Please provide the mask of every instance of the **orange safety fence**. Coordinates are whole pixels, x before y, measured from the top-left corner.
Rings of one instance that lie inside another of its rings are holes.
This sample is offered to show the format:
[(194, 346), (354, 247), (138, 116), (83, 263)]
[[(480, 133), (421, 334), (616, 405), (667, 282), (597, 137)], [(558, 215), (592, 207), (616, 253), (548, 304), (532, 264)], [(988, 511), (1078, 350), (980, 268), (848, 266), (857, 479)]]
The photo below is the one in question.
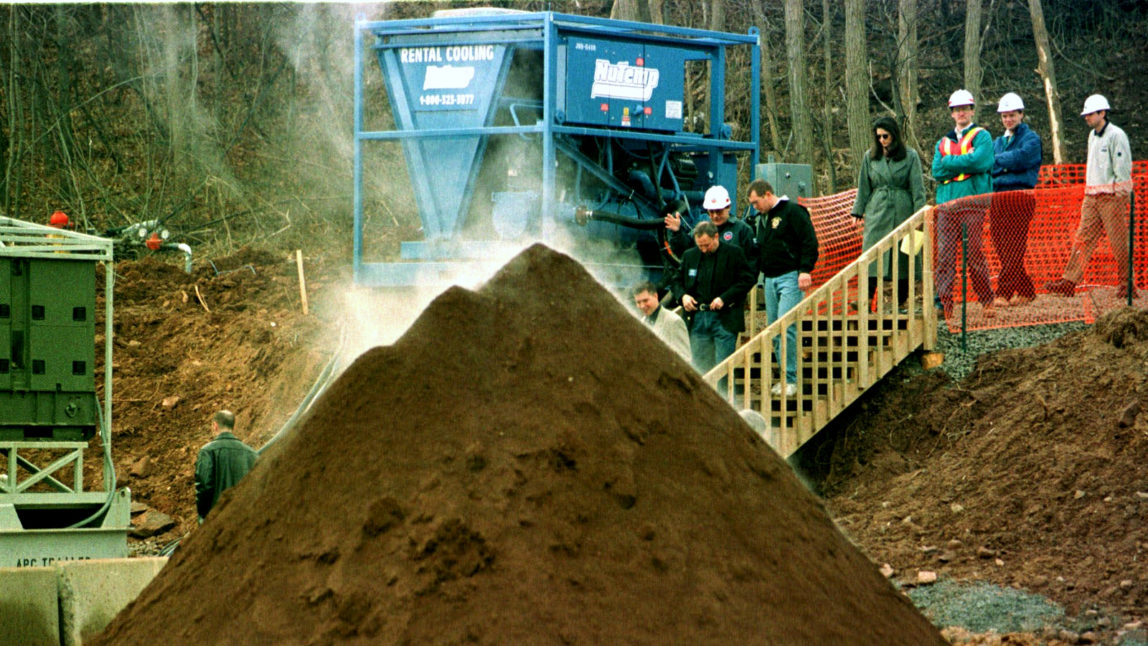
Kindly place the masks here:
[[(1086, 263), (1080, 263), (1080, 274), (1071, 295), (1051, 293), (1044, 285), (1063, 277), (1073, 249), (1084, 200), (1084, 164), (1042, 166), (1037, 189), (977, 196), (954, 201), (938, 207), (934, 247), (936, 291), (939, 297), (950, 296), (952, 303), (945, 320), (951, 331), (989, 329), (1075, 321), (1093, 322), (1101, 313), (1125, 305), (1124, 290), (1118, 286), (1121, 273), (1103, 225), (1097, 218), (1095, 249)], [(829, 196), (799, 199), (810, 212), (819, 241), (820, 256), (812, 277), (815, 286), (820, 285), (860, 256), (861, 239), (850, 216), (856, 189)], [(1133, 163), (1135, 206), (1135, 229), (1130, 265), (1135, 286), (1134, 305), (1144, 308), (1148, 300), (1148, 160)], [(1122, 239), (1117, 250), (1127, 247), (1129, 202), (1090, 198), (1090, 206), (1109, 213), (1123, 209), (1122, 221), (1118, 213), (1108, 218), (1111, 227), (1122, 223)], [(968, 281), (964, 270), (960, 226), (962, 220), (980, 228), (970, 232)], [(936, 246), (943, 235), (956, 240), (944, 252)], [(986, 313), (981, 298), (997, 301)], [(855, 300), (856, 285), (851, 285), (848, 300)], [(977, 260), (978, 241), (984, 261)], [(1031, 212), (1029, 227), (1022, 226)]]

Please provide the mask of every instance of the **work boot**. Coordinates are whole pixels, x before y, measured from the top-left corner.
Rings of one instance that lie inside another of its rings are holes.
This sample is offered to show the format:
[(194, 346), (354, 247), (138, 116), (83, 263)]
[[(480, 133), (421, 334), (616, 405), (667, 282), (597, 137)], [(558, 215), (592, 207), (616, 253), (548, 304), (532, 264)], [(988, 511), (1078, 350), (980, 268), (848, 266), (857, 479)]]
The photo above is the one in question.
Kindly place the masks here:
[(1050, 293), (1062, 296), (1070, 297), (1075, 295), (1076, 282), (1061, 278), (1045, 284), (1044, 288)]
[[(1117, 286), (1116, 295), (1118, 299), (1126, 299), (1129, 295), (1128, 287), (1127, 283), (1122, 283)], [(1134, 287), (1131, 292), (1131, 298), (1135, 299), (1139, 296), (1137, 292)]]

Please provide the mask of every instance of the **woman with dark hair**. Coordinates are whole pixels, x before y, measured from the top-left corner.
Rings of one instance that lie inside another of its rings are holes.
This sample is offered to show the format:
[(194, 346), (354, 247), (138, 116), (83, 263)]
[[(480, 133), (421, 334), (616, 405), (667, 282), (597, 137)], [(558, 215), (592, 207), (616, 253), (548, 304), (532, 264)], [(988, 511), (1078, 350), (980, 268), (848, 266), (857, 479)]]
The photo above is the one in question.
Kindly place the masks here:
[[(926, 204), (921, 162), (917, 151), (904, 145), (897, 122), (889, 117), (880, 117), (873, 124), (874, 144), (862, 160), (857, 185), (857, 195), (852, 212), (857, 228), (862, 234), (862, 251), (867, 250), (905, 221)], [(868, 289), (871, 296), (875, 294), (880, 277), (892, 278), (892, 254), (887, 252), (878, 262), (870, 264)], [(905, 308), (910, 274), (909, 256), (898, 251), (897, 297), (899, 305)]]

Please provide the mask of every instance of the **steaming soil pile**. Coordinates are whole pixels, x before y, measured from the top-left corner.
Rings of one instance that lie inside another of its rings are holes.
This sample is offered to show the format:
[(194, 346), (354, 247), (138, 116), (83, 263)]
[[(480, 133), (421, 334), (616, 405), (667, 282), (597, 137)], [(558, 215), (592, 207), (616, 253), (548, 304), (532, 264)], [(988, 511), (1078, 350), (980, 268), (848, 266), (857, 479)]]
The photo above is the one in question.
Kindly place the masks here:
[(297, 432), (273, 447), (177, 554), (135, 603), (117, 618), (98, 643), (153, 644), (159, 627), (170, 641), (189, 644), (500, 643), (943, 644), (938, 632), (840, 534), (791, 472), (696, 375), (572, 260), (538, 245), (518, 256), (476, 293), (454, 287), (435, 300), (396, 345), (376, 348), (361, 356), (326, 393)]
[(1148, 542), (1144, 534), (1148, 500), (1148, 312), (1122, 308), (1101, 318), (1093, 329), (1072, 334), (1043, 347), (1006, 351), (983, 357), (975, 372), (955, 389), (942, 388), (936, 379), (919, 380), (917, 389), (891, 388), (870, 402), (854, 426), (838, 436), (834, 453), (834, 471), (827, 482), (831, 511), (875, 559), (889, 563), (911, 581), (919, 568), (937, 571), (943, 576), (983, 580), (1038, 592), (1064, 604), (1070, 616), (1094, 607), (1122, 613), (1127, 621), (1144, 616), (1148, 606)]

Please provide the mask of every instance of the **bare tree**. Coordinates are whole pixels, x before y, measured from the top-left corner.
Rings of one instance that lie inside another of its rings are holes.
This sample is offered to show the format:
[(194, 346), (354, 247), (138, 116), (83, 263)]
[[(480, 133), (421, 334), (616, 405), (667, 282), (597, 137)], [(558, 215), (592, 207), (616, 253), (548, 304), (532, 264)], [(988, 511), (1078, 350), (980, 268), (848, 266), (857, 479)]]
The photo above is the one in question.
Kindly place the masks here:
[(917, 106), (919, 102), (919, 47), (917, 21), (918, 17), (918, 0), (899, 0), (898, 23), (898, 43), (896, 63), (896, 75), (900, 101), (904, 116), (903, 135), (905, 141), (910, 147), (920, 148), (916, 132), (917, 120)]
[(725, 18), (725, 9), (724, 0), (710, 0), (709, 24), (709, 28), (715, 30), (724, 30)]
[(652, 22), (651, 17), (650, 4), (649, 0), (615, 0), (611, 9), (610, 16), (611, 19), (625, 20), (645, 22)]
[(853, 171), (857, 171), (866, 150), (869, 146), (869, 128), (870, 122), (868, 94), (869, 80), (865, 22), (866, 0), (845, 0), (846, 95), (847, 119)]
[(967, 0), (966, 11), (964, 51), (964, 75), (965, 89), (969, 90), (977, 101), (981, 102), (981, 83), (983, 76), (981, 61), (982, 47), (991, 23), (992, 10), (995, 4), (995, 0), (990, 0), (987, 21), (983, 9), (983, 0)]
[(785, 0), (785, 19), (789, 85), (790, 89), (791, 125), (795, 146), (795, 154), (789, 157), (801, 163), (813, 164), (813, 143), (811, 121), (807, 106), (807, 92), (803, 6), (802, 0)]
[(833, 95), (832, 70), (832, 51), (830, 34), (832, 30), (832, 16), (830, 0), (822, 0), (822, 25), (821, 34), (823, 49), (823, 88), (822, 115), (823, 147), (828, 169), (829, 181), (828, 193), (836, 192), (837, 182), (833, 151), (833, 122), (832, 101), (827, 99)]
[(1041, 77), (1047, 102), (1054, 164), (1062, 164), (1065, 158), (1062, 117), (1060, 108), (1055, 71), (1050, 49), (1049, 38), (1045, 24), (1041, 0), (1029, 0), (1029, 7), (1033, 31), (1038, 57), (1038, 71)]
[(777, 118), (778, 111), (776, 94), (773, 83), (774, 66), (771, 51), (770, 23), (766, 19), (762, 4), (763, 0), (752, 0), (751, 5), (754, 15), (754, 21), (758, 26), (760, 34), (759, 38), (761, 54), (761, 72), (760, 85), (765, 101), (765, 111), (768, 121), (771, 146), (774, 151), (781, 151), (780, 136)]

